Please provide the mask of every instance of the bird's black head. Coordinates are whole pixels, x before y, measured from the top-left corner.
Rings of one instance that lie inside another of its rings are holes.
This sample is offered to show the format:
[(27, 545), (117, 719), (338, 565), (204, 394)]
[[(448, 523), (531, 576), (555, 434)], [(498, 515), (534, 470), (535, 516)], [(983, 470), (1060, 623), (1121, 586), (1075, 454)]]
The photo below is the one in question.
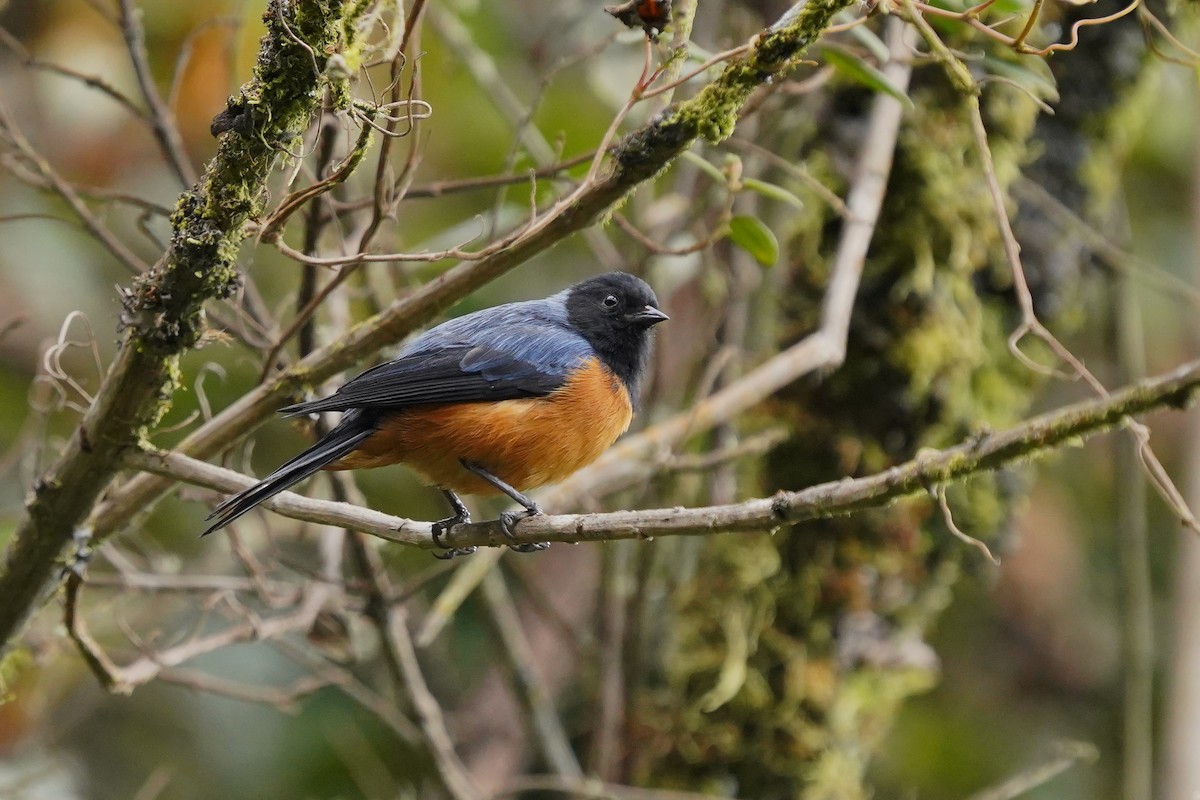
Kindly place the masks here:
[(636, 399), (638, 385), (648, 358), (651, 327), (669, 318), (658, 307), (658, 300), (649, 285), (639, 278), (624, 272), (609, 272), (574, 285), (567, 291), (568, 324), (586, 338), (596, 351), (601, 361), (625, 383), (632, 398)]

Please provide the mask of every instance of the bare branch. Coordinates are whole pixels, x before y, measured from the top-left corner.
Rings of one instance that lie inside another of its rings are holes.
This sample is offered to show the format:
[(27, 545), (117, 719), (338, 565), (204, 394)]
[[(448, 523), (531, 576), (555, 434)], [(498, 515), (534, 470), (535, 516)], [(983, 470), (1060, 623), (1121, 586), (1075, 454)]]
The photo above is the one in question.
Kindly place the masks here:
[[(135, 275), (146, 271), (147, 265), (138, 257), (99, 220), (83, 201), (78, 191), (67, 181), (60, 176), (32, 145), (20, 130), (6, 105), (0, 99), (0, 140), (7, 140), (40, 180), (69, 206), (89, 233), (118, 261)], [(11, 169), (19, 179), (22, 174)]]
[(157, 678), (165, 670), (234, 643), (272, 639), (290, 632), (307, 631), (332, 592), (330, 587), (314, 583), (299, 604), (288, 612), (270, 618), (249, 618), (213, 633), (193, 636), (169, 648), (146, 654), (124, 666), (118, 666), (100, 647), (90, 633), (78, 609), (78, 597), (83, 582), (77, 573), (72, 572), (67, 582), (66, 601), (64, 608), (64, 625), (89, 667), (107, 690), (114, 693), (127, 694), (137, 687)]
[(1012, 800), (1046, 783), (1066, 770), (1078, 763), (1093, 763), (1099, 758), (1099, 752), (1094, 745), (1084, 742), (1065, 741), (1060, 743), (1054, 748), (1057, 752), (1043, 763), (1017, 774), (994, 787), (972, 795), (968, 800)]
[(133, 0), (119, 0), (120, 27), (141, 91), (149, 109), (149, 117), (156, 138), (166, 158), (183, 186), (189, 186), (196, 182), (196, 174), (189, 159), (171, 112), (159, 93), (150, 69), (139, 11), (133, 7)]
[(583, 774), (563, 725), (556, 712), (553, 700), (545, 686), (536, 666), (536, 659), (528, 639), (525, 634), (515, 603), (500, 572), (491, 569), (483, 582), (484, 596), (492, 623), (501, 641), (503, 652), (519, 694), (527, 709), (533, 733), (546, 760), (561, 778), (578, 780)]
[[(670, 508), (595, 514), (571, 514), (529, 517), (518, 523), (513, 540), (506, 537), (497, 522), (458, 525), (441, 538), (450, 547), (484, 546), (501, 547), (514, 543), (545, 541), (570, 542), (622, 540), (668, 536), (775, 530), (785, 525), (885, 505), (897, 499), (980, 472), (992, 470), (1045, 453), (1067, 443), (1125, 423), (1129, 417), (1164, 407), (1185, 408), (1200, 387), (1200, 361), (1194, 361), (1160, 377), (1137, 383), (1109, 396), (1082, 402), (1034, 418), (1005, 431), (981, 434), (945, 451), (923, 451), (916, 458), (875, 475), (820, 484), (803, 490), (726, 505), (694, 508)], [(331, 503), (282, 492), (263, 504), (291, 518), (355, 529), (389, 541), (435, 550), (430, 523), (400, 518), (343, 503)], [(255, 479), (176, 453), (134, 452), (127, 457), (127, 465), (178, 480), (227, 492), (239, 491), (255, 484)]]
[(32, 55), (17, 38), (4, 28), (0, 28), (0, 44), (12, 51), (23, 63), (25, 67), (42, 71), (75, 81), (104, 94), (139, 119), (144, 120), (144, 114), (128, 96), (99, 76), (91, 75), (54, 63), (41, 61)]

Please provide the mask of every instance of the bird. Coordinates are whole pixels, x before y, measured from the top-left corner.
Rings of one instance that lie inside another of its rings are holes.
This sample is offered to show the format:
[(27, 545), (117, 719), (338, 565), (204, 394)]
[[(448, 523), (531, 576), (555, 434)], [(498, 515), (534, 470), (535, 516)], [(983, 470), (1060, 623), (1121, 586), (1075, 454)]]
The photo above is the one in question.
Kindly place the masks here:
[[(393, 358), (352, 378), (331, 395), (279, 409), (288, 418), (329, 411), (343, 412), (339, 422), (321, 439), (251, 487), (225, 500), (212, 511), (202, 537), (226, 526), (261, 503), (320, 470), (364, 469), (402, 463), (443, 494), (454, 513), (433, 523), (433, 539), (444, 558), (473, 552), (475, 548), (447, 548), (440, 537), (456, 525), (472, 520), (459, 494), (509, 497), (524, 509), (499, 515), (500, 528), (511, 540), (517, 520), (544, 513), (524, 492), (562, 479), (597, 459), (630, 425), (647, 364), (654, 326), (668, 319), (649, 284), (634, 275), (614, 270), (585, 280), (547, 298), (502, 304), (450, 319), (417, 336)], [(544, 549), (548, 543), (509, 544), (522, 552)]]

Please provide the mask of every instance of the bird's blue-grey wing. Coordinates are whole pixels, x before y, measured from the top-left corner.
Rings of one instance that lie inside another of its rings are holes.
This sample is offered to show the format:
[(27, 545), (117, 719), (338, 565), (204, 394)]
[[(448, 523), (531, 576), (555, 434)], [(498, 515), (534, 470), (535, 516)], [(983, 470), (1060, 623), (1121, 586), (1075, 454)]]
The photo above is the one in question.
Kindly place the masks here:
[(497, 307), (458, 318), (428, 331), (404, 348), (396, 359), (372, 368), (349, 381), (329, 397), (284, 408), (283, 412), (294, 415), (330, 410), (344, 411), (355, 408), (389, 409), (415, 405), (490, 401), (545, 396), (562, 387), (571, 372), (581, 366), (593, 354), (589, 344), (565, 324), (565, 312), (559, 313), (558, 297)]

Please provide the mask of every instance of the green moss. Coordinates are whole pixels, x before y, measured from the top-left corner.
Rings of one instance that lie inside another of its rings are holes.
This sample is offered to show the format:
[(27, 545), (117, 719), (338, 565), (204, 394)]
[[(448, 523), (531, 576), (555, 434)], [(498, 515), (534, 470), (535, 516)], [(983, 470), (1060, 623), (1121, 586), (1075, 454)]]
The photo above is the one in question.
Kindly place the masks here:
[(183, 387), (183, 380), (180, 365), (180, 358), (177, 354), (165, 357), (163, 363), (166, 379), (161, 385), (157, 394), (157, 400), (142, 424), (136, 432), (136, 440), (139, 446), (146, 447), (150, 445), (150, 437), (172, 408), (174, 394)]
[[(861, 780), (871, 748), (881, 739), (902, 699), (932, 686), (936, 672), (905, 654), (924, 653), (918, 633), (944, 601), (964, 551), (928, 498), (916, 497), (879, 509), (807, 523), (774, 539), (717, 538), (708, 543), (692, 591), (683, 593), (676, 623), (678, 639), (663, 662), (672, 670), (666, 686), (638, 719), (653, 731), (685, 730), (689, 745), (657, 753), (656, 775), (689, 787), (724, 776), (736, 782), (740, 796), (854, 798), (865, 796)], [(958, 442), (979, 429), (1009, 424), (1025, 411), (1033, 375), (1013, 360), (1004, 342), (1016, 318), (1011, 293), (993, 288), (995, 275), (1006, 276), (1000, 239), (960, 96), (938, 79), (911, 90), (916, 108), (906, 116), (884, 208), (863, 274), (845, 364), (819, 383), (804, 381), (777, 394), (768, 413), (791, 424), (794, 436), (769, 458), (767, 491), (874, 473), (919, 454), (921, 449)], [(825, 204), (813, 202), (802, 212), (787, 250), (795, 261), (782, 303), (789, 319), (784, 346), (816, 326), (839, 227)], [(988, 98), (986, 109), (997, 176), (1007, 184), (1028, 157), (1035, 105)], [(954, 488), (948, 497), (960, 528), (988, 540), (1010, 515), (1008, 476), (984, 476)], [(672, 709), (671, 699), (704, 697), (729, 674), (730, 637), (722, 620), (734, 596), (746, 606), (746, 650), (736, 691), (700, 721)], [(808, 169), (833, 184), (837, 157), (827, 154), (811, 160)], [(873, 622), (857, 655), (845, 626), (862, 618)], [(738, 563), (775, 563), (764, 549), (777, 556), (777, 569), (750, 581)], [(701, 133), (719, 139), (730, 120), (717, 117)], [(714, 89), (711, 102), (719, 107), (727, 97)]]
[(20, 679), (24, 675), (30, 672), (34, 666), (34, 660), (28, 649), (17, 647), (0, 657), (0, 707), (14, 697), (13, 687)]
[(135, 330), (138, 344), (170, 355), (195, 344), (202, 331), (201, 305), (208, 300), (229, 297), (240, 284), (236, 264), (246, 221), (262, 212), (267, 178), (279, 158), (288, 156), (316, 109), (318, 93), (327, 84), (348, 103), (349, 73), (332, 79), (322, 70), (332, 55), (348, 65), (359, 63), (362, 45), (357, 41), (357, 20), (365, 4), (315, 0), (293, 3), (271, 0), (266, 15), (267, 26), (252, 79), (231, 102), (229, 126), (221, 129), (219, 151), (198, 186), (182, 195), (171, 218), (172, 234), (169, 255), (138, 279), (126, 304), (126, 323)]
[(809, 3), (788, 23), (757, 38), (746, 59), (731, 61), (717, 80), (706, 86), (696, 97), (675, 105), (642, 131), (625, 138), (615, 150), (613, 156), (620, 174), (632, 180), (643, 180), (656, 174), (697, 138), (701, 136), (714, 143), (723, 141), (733, 132), (739, 112), (752, 91), (766, 82), (787, 74), (796, 58), (827, 28), (834, 14), (852, 4), (850, 0), (815, 0)]

